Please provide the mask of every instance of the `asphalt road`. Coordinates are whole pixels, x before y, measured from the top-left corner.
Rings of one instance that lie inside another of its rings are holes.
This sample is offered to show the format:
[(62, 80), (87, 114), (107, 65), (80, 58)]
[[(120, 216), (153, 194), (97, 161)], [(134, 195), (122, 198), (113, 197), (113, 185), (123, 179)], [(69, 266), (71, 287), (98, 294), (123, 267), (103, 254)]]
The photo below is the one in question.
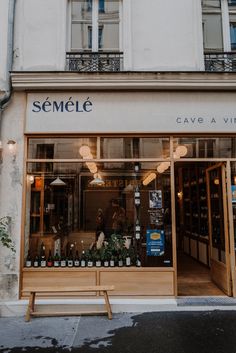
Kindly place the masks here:
[(236, 353), (236, 311), (216, 311), (206, 311), (162, 312), (133, 314), (129, 313), (115, 314), (113, 320), (109, 320), (105, 317), (80, 317), (58, 318), (34, 318), (27, 324), (23, 318), (0, 318), (0, 352), (9, 353), (23, 352), (28, 353), (34, 352), (43, 353), (59, 352), (98, 353), (201, 353)]

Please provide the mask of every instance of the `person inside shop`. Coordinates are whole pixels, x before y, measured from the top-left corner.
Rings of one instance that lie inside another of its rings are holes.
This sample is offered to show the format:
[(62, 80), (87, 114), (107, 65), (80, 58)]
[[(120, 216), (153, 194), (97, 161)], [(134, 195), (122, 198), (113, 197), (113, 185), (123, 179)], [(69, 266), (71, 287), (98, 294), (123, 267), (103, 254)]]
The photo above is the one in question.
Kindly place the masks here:
[(103, 211), (100, 207), (97, 212), (96, 219), (96, 240), (98, 240), (98, 238), (101, 232), (105, 233), (105, 220), (104, 216)]
[(110, 238), (111, 234), (118, 234), (123, 235), (124, 229), (125, 228), (126, 216), (125, 210), (124, 208), (120, 206), (119, 201), (116, 199), (112, 199), (111, 202), (111, 206), (108, 208), (106, 218), (106, 235)]
[(125, 213), (125, 209), (119, 205), (119, 203), (116, 199), (114, 203), (115, 208), (115, 212), (113, 214), (113, 218), (112, 216), (113, 222), (112, 226), (113, 232), (114, 234), (118, 234), (122, 235), (124, 231), (126, 217)]

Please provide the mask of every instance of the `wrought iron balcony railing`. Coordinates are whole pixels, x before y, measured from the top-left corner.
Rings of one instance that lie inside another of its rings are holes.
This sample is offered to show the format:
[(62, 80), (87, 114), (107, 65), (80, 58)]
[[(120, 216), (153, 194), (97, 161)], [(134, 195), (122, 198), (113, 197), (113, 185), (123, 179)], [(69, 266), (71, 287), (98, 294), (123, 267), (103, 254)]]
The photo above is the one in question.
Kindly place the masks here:
[(236, 52), (220, 52), (218, 53), (211, 53), (205, 54), (205, 71), (226, 72), (236, 72)]
[(123, 70), (123, 53), (119, 52), (66, 52), (66, 68), (68, 71), (87, 72), (118, 72)]

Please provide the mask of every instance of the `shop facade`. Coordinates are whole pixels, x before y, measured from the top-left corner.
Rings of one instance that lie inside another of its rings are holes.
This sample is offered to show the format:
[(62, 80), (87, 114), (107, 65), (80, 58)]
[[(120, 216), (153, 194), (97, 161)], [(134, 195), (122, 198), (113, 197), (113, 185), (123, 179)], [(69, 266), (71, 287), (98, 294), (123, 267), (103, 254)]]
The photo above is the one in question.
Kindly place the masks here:
[[(160, 89), (158, 80), (150, 80), (148, 88), (144, 79), (138, 88), (125, 77), (127, 82), (117, 89), (121, 81), (117, 80), (116, 88), (111, 89), (110, 83), (94, 82), (90, 90), (65, 88), (64, 89), (40, 87), (23, 87), (21, 74), (14, 73), (12, 77), (15, 88), (15, 100), (21, 103), (24, 120), (22, 131), (24, 154), (21, 167), (24, 171), (22, 193), (21, 240), (19, 298), (27, 297), (29, 289), (35, 286), (44, 286), (48, 283), (62, 286), (102, 284), (115, 284), (115, 290), (112, 295), (120, 297), (174, 297), (185, 294), (180, 275), (184, 265), (183, 256), (193, 259), (208, 271), (209, 280), (215, 287), (211, 293), (203, 284), (202, 293), (196, 292), (189, 295), (235, 295), (234, 215), (236, 146), (234, 132), (236, 120), (235, 111), (235, 94), (232, 86), (226, 93), (217, 89), (209, 91), (204, 88), (192, 90), (179, 79), (180, 90), (167, 80), (168, 89)], [(98, 248), (96, 242), (104, 244)], [(61, 263), (55, 266), (55, 259)], [(103, 232), (104, 238), (98, 237)], [(81, 260), (86, 262), (85, 268)]]

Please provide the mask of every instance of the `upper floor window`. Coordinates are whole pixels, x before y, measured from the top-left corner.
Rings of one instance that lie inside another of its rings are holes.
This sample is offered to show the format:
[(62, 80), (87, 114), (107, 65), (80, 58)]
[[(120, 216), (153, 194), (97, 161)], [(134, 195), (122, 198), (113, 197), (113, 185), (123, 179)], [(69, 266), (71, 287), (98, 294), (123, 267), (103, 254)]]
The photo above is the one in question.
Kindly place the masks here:
[(119, 29), (120, 25), (120, 0), (72, 0), (71, 4), (71, 50), (96, 51), (104, 50), (105, 51), (119, 51), (120, 47)]
[(223, 40), (222, 23), (221, 0), (202, 0), (202, 8), (203, 12), (202, 16), (203, 20), (203, 29), (204, 51), (223, 51)]

